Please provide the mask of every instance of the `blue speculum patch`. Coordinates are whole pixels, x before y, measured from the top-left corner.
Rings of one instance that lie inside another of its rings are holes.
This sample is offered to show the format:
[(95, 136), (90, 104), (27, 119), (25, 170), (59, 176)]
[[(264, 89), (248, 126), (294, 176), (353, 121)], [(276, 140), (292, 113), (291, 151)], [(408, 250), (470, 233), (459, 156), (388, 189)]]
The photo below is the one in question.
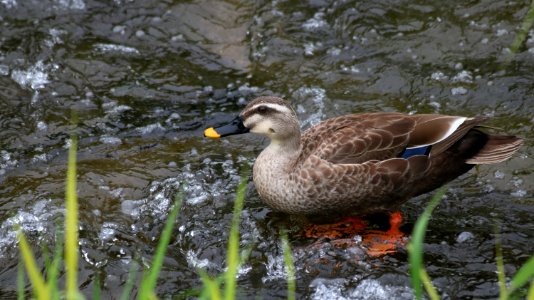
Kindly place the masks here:
[(426, 146), (425, 146), (414, 148), (407, 148), (398, 156), (406, 159), (412, 156), (419, 155), (429, 155), (430, 151), (432, 146), (430, 145)]

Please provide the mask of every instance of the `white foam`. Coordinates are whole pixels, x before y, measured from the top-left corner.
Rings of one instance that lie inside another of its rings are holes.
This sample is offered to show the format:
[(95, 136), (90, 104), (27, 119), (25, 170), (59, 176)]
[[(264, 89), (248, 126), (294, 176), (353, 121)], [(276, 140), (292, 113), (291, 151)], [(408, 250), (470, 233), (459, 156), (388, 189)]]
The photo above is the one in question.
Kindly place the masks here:
[(473, 80), (472, 73), (468, 71), (464, 70), (463, 70), (460, 72), (452, 78), (452, 81), (455, 82), (459, 82), (472, 83)]
[(440, 81), (448, 79), (448, 75), (447, 77), (443, 72), (439, 71), (436, 71), (431, 74), (431, 79), (433, 80)]
[(340, 300), (344, 300), (349, 299), (343, 295), (342, 291), (347, 280), (339, 278), (340, 279), (332, 279), (316, 278), (311, 282), (310, 287), (315, 288), (314, 292), (311, 296), (311, 299), (315, 299), (320, 300), (325, 299)]
[(324, 13), (320, 12), (314, 14), (313, 18), (307, 20), (302, 26), (305, 30), (313, 30), (324, 27), (328, 26), (328, 24), (324, 19)]
[(456, 96), (457, 95), (464, 95), (468, 93), (468, 90), (466, 88), (462, 87), (456, 87), (451, 89), (451, 94)]
[(122, 45), (110, 44), (98, 43), (93, 46), (95, 50), (103, 52), (110, 53), (116, 52), (126, 54), (140, 54), (139, 50), (135, 48)]
[(304, 44), (304, 54), (308, 56), (312, 56), (313, 55), (315, 50), (316, 50), (316, 47), (314, 43), (308, 43)]
[(14, 228), (17, 224), (27, 237), (37, 236), (40, 240), (46, 238), (53, 239), (55, 229), (53, 226), (54, 222), (52, 220), (56, 219), (59, 214), (63, 214), (64, 210), (58, 208), (51, 204), (51, 199), (39, 200), (29, 210), (23, 209), (19, 210), (17, 214), (5, 220), (0, 226), (0, 258), (5, 258), (14, 256), (18, 250), (16, 246), (17, 242), (16, 230)]
[(307, 99), (311, 98), (315, 106), (312, 110), (316, 112), (310, 115), (310, 116), (301, 122), (301, 127), (307, 127), (308, 125), (312, 126), (317, 124), (325, 117), (324, 110), (325, 108), (326, 92), (324, 89), (317, 87), (302, 87), (294, 91), (293, 98), (302, 98)]
[(262, 282), (265, 283), (269, 281), (282, 280), (287, 280), (287, 273), (285, 269), (285, 264), (283, 255), (274, 255), (268, 252), (267, 256), (266, 275), (262, 278)]
[(1, 64), (0, 65), (0, 76), (7, 76), (9, 73), (9, 66)]
[(116, 234), (116, 230), (118, 226), (117, 224), (109, 222), (106, 222), (102, 224), (102, 226), (101, 230), (99, 234), (99, 239), (103, 242), (116, 240), (115, 236)]
[(457, 236), (456, 241), (458, 243), (463, 243), (474, 238), (474, 237), (473, 233), (466, 231), (464, 232), (462, 232)]
[(396, 286), (386, 285), (375, 279), (364, 279), (359, 283), (357, 287), (352, 290), (348, 295), (349, 299), (366, 299), (385, 300), (396, 299), (400, 300), (405, 299), (414, 299), (411, 287), (407, 286)]
[(509, 194), (514, 197), (521, 198), (525, 197), (527, 195), (527, 191), (525, 190), (520, 189), (511, 193)]
[(198, 253), (192, 250), (188, 250), (186, 254), (186, 258), (188, 265), (192, 268), (199, 268), (203, 269), (207, 267), (211, 264), (209, 260), (207, 259), (201, 259), (198, 257)]
[(10, 153), (4, 150), (0, 150), (0, 175), (4, 175), (5, 171), (15, 167), (18, 163), (18, 160), (14, 159)]
[(18, 4), (16, 0), (1, 0), (0, 3), (4, 5), (5, 7), (9, 9), (12, 8), (16, 7)]
[(13, 70), (11, 74), (11, 78), (23, 87), (29, 87), (34, 90), (43, 89), (47, 83), (49, 83), (48, 77), (47, 70), (49, 66), (44, 65), (42, 61), (38, 61), (35, 65), (25, 70)]
[(497, 179), (503, 179), (505, 177), (505, 173), (502, 171), (498, 170), (494, 172), (494, 177)]
[(137, 131), (144, 135), (153, 133), (159, 131), (165, 131), (165, 129), (162, 125), (158, 123), (153, 123), (155, 124), (150, 124), (143, 127), (141, 127), (137, 128)]
[(56, 0), (58, 4), (59, 4), (61, 8), (68, 9), (77, 10), (81, 10), (85, 9), (86, 6), (84, 1), (82, 0)]
[[(109, 108), (109, 110), (107, 110), (107, 113), (112, 114), (119, 114), (125, 111), (132, 110), (132, 108), (131, 107), (126, 105), (122, 105), (114, 106), (113, 104), (109, 104), (106, 108)], [(114, 104), (116, 105), (116, 103)]]
[(507, 29), (499, 29), (497, 30), (495, 35), (498, 37), (506, 35), (509, 33)]
[(122, 140), (120, 138), (109, 136), (101, 136), (99, 140), (103, 143), (106, 144), (117, 145), (122, 144)]

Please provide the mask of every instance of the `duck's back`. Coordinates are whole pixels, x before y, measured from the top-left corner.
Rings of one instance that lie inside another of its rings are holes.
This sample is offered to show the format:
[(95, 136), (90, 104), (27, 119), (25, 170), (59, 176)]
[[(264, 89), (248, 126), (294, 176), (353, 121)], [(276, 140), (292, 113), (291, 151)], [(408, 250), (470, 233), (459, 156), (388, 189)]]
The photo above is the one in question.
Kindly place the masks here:
[(416, 126), (416, 121), (408, 115), (397, 113), (368, 113), (347, 115), (328, 119), (305, 131), (301, 139), (303, 151), (301, 155), (303, 158), (308, 156), (313, 155), (335, 164), (352, 164), (361, 163), (372, 160), (383, 160), (395, 157), (408, 145), (410, 134)]
[[(297, 162), (310, 166), (309, 160), (320, 158), (336, 169), (351, 169), (353, 165), (376, 165), (366, 175), (369, 179), (365, 187), (354, 187), (355, 190), (363, 189), (376, 191), (381, 189), (381, 185), (388, 188), (379, 196), (381, 205), (376, 205), (377, 210), (383, 210), (390, 204), (397, 206), (412, 197), (432, 190), (470, 170), (475, 164), (494, 163), (509, 159), (522, 143), (522, 139), (512, 136), (503, 136), (489, 135), (481, 130), (480, 125), (487, 117), (478, 117), (470, 118), (432, 114), (420, 115), (406, 115), (398, 113), (369, 113), (342, 116), (326, 120), (304, 132), (302, 138), (302, 152)], [(360, 203), (354, 198), (354, 205), (359, 208), (366, 207), (369, 212), (373, 211), (373, 203)], [(345, 187), (346, 192), (352, 190)], [(372, 200), (372, 195), (366, 198)], [(382, 180), (370, 180), (375, 178)]]

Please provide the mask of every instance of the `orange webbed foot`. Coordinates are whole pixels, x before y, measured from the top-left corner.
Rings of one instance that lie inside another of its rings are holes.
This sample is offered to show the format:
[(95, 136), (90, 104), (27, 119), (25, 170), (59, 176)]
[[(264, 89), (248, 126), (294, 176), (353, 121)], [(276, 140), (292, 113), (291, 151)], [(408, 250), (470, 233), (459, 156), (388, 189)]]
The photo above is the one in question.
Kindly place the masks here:
[(331, 224), (311, 224), (305, 227), (305, 233), (306, 237), (311, 238), (323, 238), (336, 239), (346, 237), (352, 237), (360, 233), (367, 227), (367, 223), (360, 218), (352, 216), (343, 218), (341, 221)]
[(369, 231), (362, 235), (362, 242), (364, 246), (368, 249), (368, 254), (371, 256), (380, 256), (396, 252), (399, 245), (402, 246), (406, 244), (406, 235), (400, 230), (400, 226), (402, 223), (402, 215), (399, 211), (391, 213), (389, 221), (390, 223), (390, 229), (386, 232), (377, 230)]

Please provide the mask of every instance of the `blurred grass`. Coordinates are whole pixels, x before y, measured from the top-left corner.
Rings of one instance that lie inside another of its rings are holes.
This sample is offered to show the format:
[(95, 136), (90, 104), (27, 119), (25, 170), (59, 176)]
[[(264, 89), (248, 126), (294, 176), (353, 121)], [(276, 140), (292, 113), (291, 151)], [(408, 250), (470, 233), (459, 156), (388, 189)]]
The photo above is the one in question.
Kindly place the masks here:
[(495, 225), (495, 257), (497, 269), (498, 282), (499, 286), (499, 300), (503, 300), (507, 299), (508, 292), (507, 291), (505, 273), (502, 249), (501, 239), (500, 235), (498, 222), (496, 220)]
[[(65, 225), (65, 247), (64, 251), (66, 275), (66, 286), (65, 299), (84, 299), (78, 289), (77, 277), (78, 267), (78, 207), (76, 187), (76, 167), (77, 137), (72, 134), (68, 155), (68, 162), (66, 182), (66, 192), (65, 196), (66, 202)], [(22, 259), (32, 286), (34, 296), (38, 299), (59, 299), (61, 295), (57, 283), (59, 275), (59, 267), (61, 260), (61, 242), (57, 240), (53, 260), (49, 261), (48, 252), (44, 250), (46, 279), (37, 266), (36, 260), (24, 234), (20, 228), (17, 228), (17, 235)], [(25, 292), (19, 291), (19, 297)]]
[(521, 27), (510, 47), (510, 51), (511, 55), (509, 56), (513, 56), (519, 49), (523, 44), (527, 37), (528, 33), (534, 22), (534, 0), (532, 0), (528, 11), (524, 19), (523, 20)]
[[(22, 262), (19, 267), (19, 273), (17, 277), (18, 293), (18, 299), (24, 299), (25, 287), (23, 265), (31, 283), (33, 296), (38, 299), (84, 299), (78, 288), (77, 274), (78, 270), (79, 241), (78, 230), (78, 203), (76, 187), (76, 168), (77, 138), (73, 134), (68, 154), (68, 162), (66, 182), (66, 208), (64, 228), (65, 236), (64, 253), (61, 241), (57, 240), (53, 258), (51, 261), (47, 251), (43, 250), (44, 254), (46, 278), (41, 272), (31, 248), (24, 234), (18, 225), (16, 228)], [(182, 202), (183, 191), (176, 196), (174, 205), (168, 217), (157, 247), (151, 267), (141, 281), (138, 299), (156, 299), (155, 290), (156, 282), (162, 266), (165, 253), (169, 243), (174, 225)], [(65, 258), (66, 283), (64, 296), (58, 288), (59, 269), (63, 254)], [(128, 299), (134, 283), (137, 267), (132, 267), (121, 299)], [(92, 299), (100, 299), (100, 283), (97, 276), (95, 279)]]
[(77, 181), (76, 177), (77, 171), (76, 161), (77, 149), (77, 138), (75, 135), (71, 135), (71, 142), (68, 153), (68, 163), (66, 185), (66, 192), (65, 241), (65, 253), (66, 285), (66, 298), (71, 299), (84, 298), (79, 294), (77, 281), (78, 263), (78, 208), (77, 185)]
[(121, 294), (120, 300), (128, 300), (130, 296), (130, 294), (134, 286), (134, 283), (137, 272), (139, 267), (137, 263), (132, 263), (132, 265), (129, 271), (127, 279), (125, 285)]
[(234, 205), (233, 214), (230, 232), (227, 255), (227, 269), (225, 277), (225, 282), (224, 299), (235, 299), (236, 283), (236, 279), (237, 271), (240, 265), (239, 252), (239, 228), (240, 218), (244, 203), (244, 199), (247, 183), (248, 181), (246, 176), (242, 176), (242, 179), (238, 187), (235, 204)]
[[(78, 257), (78, 208), (76, 186), (76, 157), (77, 139), (73, 135), (69, 149), (66, 188), (65, 238), (64, 251), (60, 240), (56, 241), (56, 247), (52, 261), (48, 257), (48, 253), (44, 249), (46, 280), (39, 268), (30, 246), (20, 227), (16, 228), (22, 260), (17, 278), (18, 292), (18, 299), (24, 299), (25, 293), (24, 266), (31, 284), (34, 297), (38, 299), (84, 299), (83, 295), (79, 292), (77, 279)], [(241, 263), (248, 255), (250, 248), (239, 256), (239, 230), (240, 216), (243, 208), (245, 192), (247, 184), (247, 177), (243, 176), (237, 192), (233, 213), (228, 246), (227, 263), (227, 271), (219, 278), (211, 279), (202, 269), (199, 273), (204, 284), (202, 294), (212, 299), (221, 299), (220, 283), (224, 280), (225, 285), (224, 294), (224, 299), (235, 299), (237, 271)], [(172, 234), (174, 226), (184, 196), (183, 189), (175, 198), (174, 205), (170, 212), (158, 243), (151, 266), (143, 275), (137, 297), (139, 299), (158, 299), (155, 290), (157, 281)], [(127, 281), (120, 299), (130, 299), (137, 271), (137, 264), (133, 263), (132, 268), (129, 272)], [(57, 284), (59, 276), (59, 268), (63, 254), (65, 258), (66, 280), (65, 292), (62, 296)], [(101, 299), (101, 291), (99, 279), (97, 275), (94, 282), (92, 299)]]
[[(51, 293), (52, 299), (59, 299), (60, 296), (60, 292), (58, 288), (57, 280), (59, 276), (59, 269), (62, 259), (62, 252), (63, 248), (62, 237), (61, 235), (57, 235), (56, 240), (54, 253), (52, 261), (50, 261), (48, 251), (45, 251), (45, 265), (46, 275), (49, 281), (49, 284), (51, 289)], [(56, 231), (59, 232), (59, 230)], [(47, 248), (44, 249), (47, 250)]]
[(145, 273), (142, 279), (138, 297), (138, 299), (153, 299), (157, 298), (154, 291), (157, 283), (157, 279), (159, 275), (172, 233), (181, 205), (183, 197), (183, 189), (175, 198), (175, 201), (172, 209), (167, 218), (167, 220), (159, 241), (152, 264), (147, 273)]
[[(499, 288), (499, 299), (504, 300), (517, 297), (518, 295), (517, 291), (534, 278), (534, 255), (529, 258), (514, 275), (507, 286), (504, 264), (504, 259), (502, 251), (502, 242), (498, 222), (496, 222), (495, 231), (496, 240), (495, 247), (495, 251)], [(534, 300), (534, 293), (532, 290), (534, 286), (534, 282), (533, 280), (529, 289), (527, 299)]]
[(424, 268), (423, 259), (423, 243), (428, 222), (433, 211), (441, 201), (446, 190), (445, 186), (437, 190), (436, 194), (432, 198), (430, 202), (425, 209), (423, 213), (418, 219), (413, 230), (411, 240), (407, 247), (409, 254), (408, 261), (409, 259), (411, 281), (416, 299), (422, 299), (422, 287), (423, 281), (426, 289), (429, 295), (437, 295), (437, 294)]
[(25, 285), (24, 270), (24, 266), (22, 261), (19, 261), (17, 268), (17, 300), (21, 300), (25, 299)]
[(532, 281), (529, 293), (533, 296), (527, 299), (534, 299), (534, 279), (533, 281), (534, 273), (534, 254), (527, 261), (516, 273), (511, 280), (509, 289), (509, 293), (512, 293), (526, 284), (530, 281)]
[[(424, 237), (428, 222), (433, 211), (439, 204), (445, 192), (446, 188), (442, 186), (434, 195), (422, 214), (418, 219), (414, 227), (411, 240), (408, 246), (410, 270), (410, 275), (415, 298), (422, 299), (423, 295), (423, 291), (422, 287), (423, 285), (429, 298), (433, 300), (438, 300), (440, 297), (424, 267), (423, 258), (424, 251), (423, 248)], [(495, 247), (495, 251), (499, 289), (499, 300), (515, 299), (522, 296), (529, 300), (534, 300), (534, 280), (532, 280), (534, 276), (534, 255), (529, 258), (515, 274), (507, 286), (502, 249), (502, 243), (498, 225), (496, 225), (495, 234), (496, 238)], [(523, 291), (519, 292), (522, 287), (526, 285), (530, 281), (532, 281), (529, 290), (526, 296)]]
[[(41, 272), (27, 240), (20, 227), (16, 228), (22, 260), (17, 278), (18, 299), (25, 299), (25, 283), (23, 271), (25, 269), (32, 287), (33, 296), (37, 299), (84, 299), (83, 295), (79, 292), (77, 279), (78, 257), (78, 207), (76, 189), (76, 155), (77, 139), (73, 135), (69, 151), (66, 186), (65, 242), (63, 247), (60, 237), (57, 239), (52, 261), (48, 252), (44, 251), (45, 277)], [(227, 260), (227, 271), (213, 279), (203, 270), (198, 270), (203, 284), (200, 295), (202, 299), (236, 299), (238, 269), (251, 251), (250, 247), (240, 255), (239, 226), (241, 214), (243, 208), (248, 176), (242, 176), (236, 195), (228, 243)], [(420, 300), (423, 295), (423, 286), (430, 299), (439, 299), (439, 295), (432, 283), (424, 267), (423, 260), (423, 243), (426, 229), (433, 210), (438, 206), (445, 192), (443, 186), (432, 198), (429, 204), (415, 224), (411, 241), (408, 246), (411, 279), (415, 297)], [(151, 267), (143, 274), (137, 299), (158, 299), (155, 290), (157, 281), (184, 195), (182, 190), (176, 197), (155, 252)], [(534, 276), (534, 255), (520, 268), (507, 286), (502, 253), (500, 236), (497, 231), (496, 240), (496, 258), (500, 291), (500, 300), (524, 296), (528, 299), (534, 299), (534, 281), (527, 291), (521, 290)], [(280, 235), (287, 274), (288, 299), (295, 299), (296, 286), (294, 266), (286, 231), (282, 230)], [(121, 299), (129, 299), (135, 282), (138, 265), (133, 262)], [(66, 286), (64, 294), (58, 287), (59, 270), (63, 254), (65, 258)], [(92, 299), (100, 299), (100, 280), (96, 277)]]
[(21, 255), (27, 274), (33, 289), (33, 293), (35, 298), (40, 299), (50, 299), (50, 291), (49, 287), (39, 269), (37, 266), (37, 263), (30, 247), (25, 236), (22, 232), (20, 228), (17, 228), (17, 234)]
[[(243, 252), (240, 257), (239, 252), (240, 241), (239, 243), (239, 226), (241, 214), (243, 208), (246, 188), (248, 181), (245, 171), (241, 177), (241, 181), (238, 188), (234, 205), (228, 244), (226, 261), (227, 267), (226, 271), (222, 274), (214, 278), (210, 277), (205, 270), (199, 269), (198, 272), (200, 274), (203, 285), (204, 286), (199, 297), (202, 299), (209, 299), (216, 300), (223, 299), (228, 300), (236, 298), (236, 293), (237, 285), (236, 281), (237, 277), (237, 272), (240, 266), (246, 259), (251, 250), (250, 248)], [(224, 283), (224, 289), (221, 293), (220, 285)]]
[(295, 271), (294, 262), (293, 264), (292, 254), (288, 239), (286, 230), (282, 229), (280, 233), (281, 239), (284, 258), (284, 262), (287, 274), (288, 288), (288, 293), (287, 300), (295, 300), (296, 282)]

